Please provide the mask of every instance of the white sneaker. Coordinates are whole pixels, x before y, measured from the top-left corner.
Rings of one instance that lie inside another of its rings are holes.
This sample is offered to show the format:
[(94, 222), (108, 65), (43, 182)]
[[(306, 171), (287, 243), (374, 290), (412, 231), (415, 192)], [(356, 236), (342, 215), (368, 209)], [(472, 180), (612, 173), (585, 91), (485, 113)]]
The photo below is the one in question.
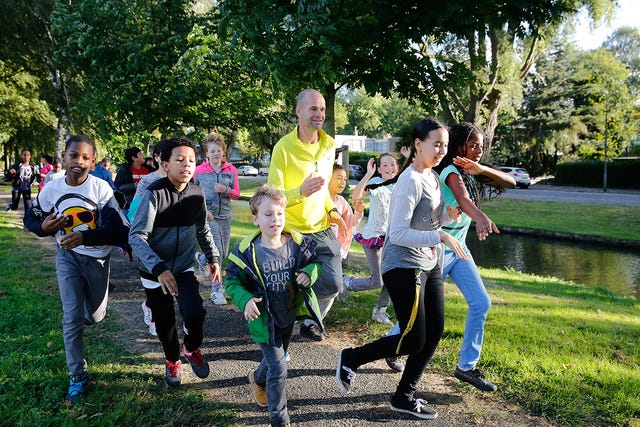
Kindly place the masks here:
[(372, 314), (372, 320), (387, 326), (393, 326), (394, 324), (390, 319), (389, 315), (388, 315), (384, 309), (376, 308), (374, 308)]
[(155, 322), (151, 322), (149, 325), (149, 334), (151, 334), (153, 336), (157, 336), (157, 334)]
[(152, 324), (152, 312), (150, 308), (146, 305), (146, 301), (147, 300), (143, 301), (141, 305), (143, 313), (144, 319), (144, 323), (149, 326)]
[(227, 301), (222, 291), (220, 290), (216, 290), (212, 289), (211, 294), (211, 298), (213, 303), (217, 305), (226, 305)]
[(196, 266), (199, 273), (204, 275), (208, 275), (208, 264), (206, 258), (204, 254), (200, 252), (196, 252), (194, 257)]

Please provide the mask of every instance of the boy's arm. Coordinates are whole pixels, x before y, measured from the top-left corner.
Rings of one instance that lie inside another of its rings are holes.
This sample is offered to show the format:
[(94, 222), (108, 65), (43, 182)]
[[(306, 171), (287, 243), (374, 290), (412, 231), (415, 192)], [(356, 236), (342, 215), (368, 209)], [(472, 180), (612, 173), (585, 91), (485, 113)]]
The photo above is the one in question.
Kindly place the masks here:
[(255, 297), (246, 287), (249, 279), (246, 273), (240, 269), (234, 264), (230, 264), (228, 268), (224, 284), (227, 295), (229, 296), (236, 307), (243, 311), (248, 301)]
[(310, 283), (308, 287), (311, 287), (317, 280), (320, 276), (322, 271), (322, 265), (316, 258), (315, 261), (308, 264), (302, 268), (297, 270), (297, 272), (302, 272), (308, 275), (310, 279)]
[(151, 191), (147, 191), (143, 195), (137, 212), (129, 231), (129, 242), (133, 250), (147, 270), (156, 276), (169, 269), (162, 259), (158, 256), (148, 244), (148, 240), (153, 230), (157, 208), (156, 200)]
[(45, 212), (41, 209), (37, 198), (30, 209), (28, 209), (23, 218), (23, 223), (26, 229), (32, 232), (40, 237), (53, 236), (57, 231), (46, 232), (42, 229), (42, 225), (46, 218), (53, 213), (53, 209), (51, 212)]
[(126, 243), (128, 239), (129, 228), (126, 224), (126, 222), (122, 215), (115, 197), (111, 196), (106, 204), (99, 210), (100, 220), (99, 227), (93, 230), (89, 229), (81, 232), (83, 236), (83, 244), (88, 246), (109, 245), (121, 245)]

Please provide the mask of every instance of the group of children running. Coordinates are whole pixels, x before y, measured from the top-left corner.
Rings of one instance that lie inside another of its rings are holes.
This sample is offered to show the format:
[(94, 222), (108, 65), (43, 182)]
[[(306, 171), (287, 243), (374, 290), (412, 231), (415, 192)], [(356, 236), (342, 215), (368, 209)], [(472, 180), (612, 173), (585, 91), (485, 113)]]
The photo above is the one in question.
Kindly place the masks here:
[[(205, 313), (193, 262), (207, 270), (212, 282), (211, 298), (215, 304), (225, 304), (224, 290), (245, 317), (252, 338), (260, 347), (263, 357), (258, 367), (247, 374), (257, 404), (268, 408), (271, 425), (289, 425), (285, 390), (287, 352), (295, 321), (307, 318), (324, 330), (318, 301), (312, 287), (323, 271), (312, 239), (286, 227), (287, 196), (279, 189), (264, 183), (249, 201), (252, 222), (259, 229), (242, 240), (229, 254), (230, 228), (230, 200), (239, 196), (237, 172), (224, 158), (224, 143), (219, 135), (209, 134), (204, 143), (206, 161), (196, 168), (196, 145), (184, 136), (158, 142), (153, 154), (160, 167), (140, 182), (125, 219), (107, 183), (88, 174), (96, 158), (96, 147), (90, 138), (80, 135), (68, 139), (62, 159), (67, 175), (45, 186), (23, 220), (27, 229), (40, 236), (57, 235), (56, 266), (63, 309), (63, 332), (70, 383), (65, 402), (72, 404), (85, 394), (89, 376), (83, 354), (83, 328), (104, 318), (108, 296), (110, 245), (120, 246), (137, 254), (139, 272), (146, 298), (143, 304), (151, 332), (159, 338), (165, 353), (165, 383), (169, 388), (181, 385), (181, 354), (187, 359), (196, 377), (207, 378), (210, 369), (201, 351)], [(484, 324), (491, 303), (465, 241), (472, 218), (476, 223), (476, 233), (481, 241), (499, 229), (478, 207), (484, 184), (510, 188), (516, 184), (509, 176), (479, 163), (483, 150), (483, 132), (476, 126), (465, 122), (449, 128), (435, 118), (422, 119), (413, 129), (410, 145), (400, 150), (406, 161), (400, 172), (396, 158), (388, 152), (368, 162), (366, 175), (353, 190), (353, 207), (340, 195), (348, 183), (345, 167), (336, 164), (327, 190), (349, 233), (338, 233), (343, 259), (348, 253), (354, 227), (364, 218), (362, 196), (368, 191), (370, 203), (368, 221), (353, 238), (363, 245), (371, 274), (368, 278), (343, 277), (343, 289), (338, 298), (344, 301), (352, 291), (382, 289), (372, 312), (373, 320), (392, 326), (386, 307), (392, 302), (398, 323), (388, 335), (362, 346), (340, 350), (335, 376), (338, 389), (345, 395), (353, 388), (358, 368), (381, 358), (402, 375), (391, 403), (391, 410), (430, 420), (438, 414), (415, 394), (418, 383), (439, 342), (444, 328), (444, 302), (443, 279), (450, 274), (469, 304), (465, 334), (454, 376), (488, 392), (496, 389), (476, 367), (482, 350)], [(176, 300), (183, 321), (181, 346), (173, 304)], [(225, 257), (229, 261), (223, 282), (220, 265)]]

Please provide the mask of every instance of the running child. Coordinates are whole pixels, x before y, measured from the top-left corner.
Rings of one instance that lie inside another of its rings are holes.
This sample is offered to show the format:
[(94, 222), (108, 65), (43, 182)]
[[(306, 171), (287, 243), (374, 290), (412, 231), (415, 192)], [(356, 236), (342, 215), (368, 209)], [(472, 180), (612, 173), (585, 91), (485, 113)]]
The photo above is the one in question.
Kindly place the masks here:
[[(165, 357), (165, 384), (171, 388), (180, 386), (182, 381), (180, 370), (180, 350), (184, 354), (196, 376), (206, 378), (209, 374), (209, 365), (203, 357), (200, 349), (203, 339), (203, 326), (206, 313), (199, 291), (199, 283), (195, 275), (193, 264), (197, 240), (208, 262), (211, 276), (219, 279), (220, 271), (218, 261), (219, 253), (213, 241), (206, 219), (206, 207), (203, 191), (191, 182), (196, 162), (196, 145), (186, 137), (176, 137), (166, 141), (161, 154), (161, 166), (168, 175), (151, 184), (143, 194), (129, 234), (129, 242), (138, 256), (141, 281), (145, 290), (147, 305), (151, 310), (158, 337), (163, 346)], [(184, 344), (180, 346), (176, 325), (174, 298), (176, 299), (184, 322)]]
[(283, 192), (265, 183), (256, 192), (249, 202), (253, 223), (260, 229), (244, 239), (231, 253), (225, 281), (227, 292), (236, 306), (242, 310), (253, 339), (260, 347), (263, 357), (257, 369), (249, 371), (248, 376), (256, 403), (262, 407), (268, 407), (271, 426), (282, 426), (290, 424), (285, 391), (287, 372), (286, 354), (296, 318), (312, 317), (322, 332), (323, 327), (317, 300), (311, 287), (321, 274), (322, 266), (315, 254), (315, 241), (296, 232), (284, 232), (287, 200)]
[(67, 176), (49, 181), (38, 195), (33, 207), (25, 213), (24, 224), (27, 229), (39, 236), (56, 236), (57, 241), (56, 256), (56, 271), (63, 313), (63, 332), (66, 360), (70, 376), (70, 382), (65, 401), (68, 405), (75, 403), (86, 393), (89, 375), (84, 357), (83, 333), (85, 326), (101, 321), (105, 316), (107, 308), (111, 245), (128, 247), (127, 240), (128, 226), (121, 214), (111, 188), (105, 181), (88, 174), (95, 162), (96, 148), (92, 140), (84, 135), (77, 135), (67, 139), (62, 157)]

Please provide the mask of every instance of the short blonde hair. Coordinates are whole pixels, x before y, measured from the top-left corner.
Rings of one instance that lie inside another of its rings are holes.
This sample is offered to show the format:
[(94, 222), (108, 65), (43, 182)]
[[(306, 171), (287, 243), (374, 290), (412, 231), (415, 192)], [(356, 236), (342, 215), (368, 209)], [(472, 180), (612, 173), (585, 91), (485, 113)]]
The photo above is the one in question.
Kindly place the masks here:
[(259, 207), (265, 199), (270, 199), (286, 209), (287, 203), (287, 199), (285, 194), (280, 190), (274, 186), (265, 183), (259, 187), (249, 201), (249, 205), (252, 215), (256, 215), (258, 211)]

